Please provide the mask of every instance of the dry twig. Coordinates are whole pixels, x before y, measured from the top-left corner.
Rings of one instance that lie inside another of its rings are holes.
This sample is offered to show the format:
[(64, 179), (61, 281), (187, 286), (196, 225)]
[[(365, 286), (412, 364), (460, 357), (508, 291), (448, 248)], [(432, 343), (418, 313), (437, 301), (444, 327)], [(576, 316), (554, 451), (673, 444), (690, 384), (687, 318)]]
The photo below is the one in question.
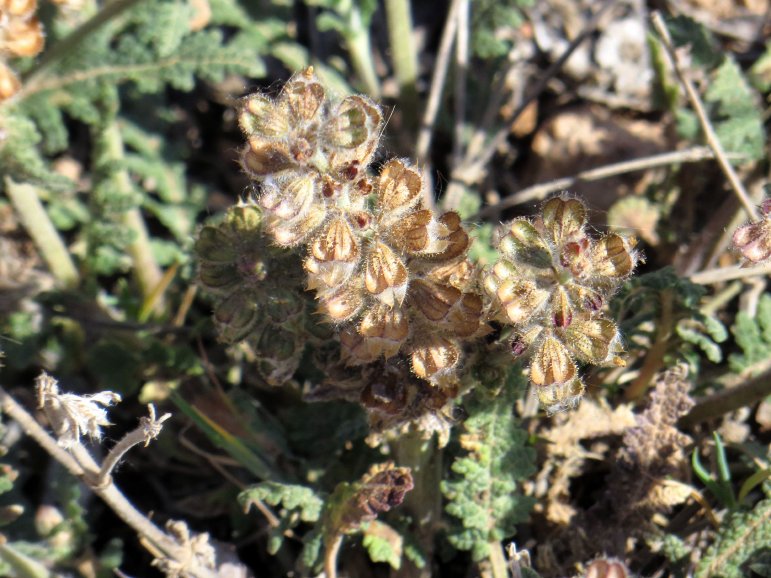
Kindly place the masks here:
[(756, 208), (747, 192), (730, 163), (724, 150), (707, 115), (702, 102), (693, 84), (684, 72), (684, 67), (676, 51), (660, 12), (654, 12), (652, 16), (652, 23), (660, 37), (666, 52), (681, 84), (685, 90), (687, 96), (696, 114), (708, 145), (713, 152), (718, 163), (729, 182), (732, 188), (751, 220), (756, 221), (760, 218)]

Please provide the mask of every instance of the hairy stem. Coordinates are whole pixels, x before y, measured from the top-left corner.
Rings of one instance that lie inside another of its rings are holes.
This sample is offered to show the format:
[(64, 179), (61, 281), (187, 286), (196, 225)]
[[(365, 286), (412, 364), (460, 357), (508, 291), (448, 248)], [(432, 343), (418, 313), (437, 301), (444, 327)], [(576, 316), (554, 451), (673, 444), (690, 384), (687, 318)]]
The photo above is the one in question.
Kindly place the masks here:
[(385, 5), (388, 27), (389, 43), (394, 70), (399, 88), (401, 109), (404, 117), (404, 125), (409, 131), (414, 131), (417, 123), (418, 114), (417, 83), (417, 53), (414, 39), (410, 0), (385, 0)]
[[(427, 560), (433, 560), (435, 536), (441, 518), (441, 493), (439, 489), (441, 477), (441, 452), (437, 450), (435, 437), (428, 440), (421, 437), (419, 433), (413, 432), (398, 439), (395, 451), (398, 465), (402, 467), (410, 467), (415, 488), (405, 497), (404, 506), (412, 518), (415, 536)], [(395, 574), (400, 578), (429, 578), (431, 574), (430, 563), (421, 569), (408, 562)]]
[(35, 186), (24, 183), (16, 183), (7, 176), (5, 182), (7, 194), (25, 229), (32, 239), (55, 278), (67, 288), (73, 288), (79, 284), (79, 275), (71, 256), (61, 237), (51, 221), (38, 196), (38, 190)]

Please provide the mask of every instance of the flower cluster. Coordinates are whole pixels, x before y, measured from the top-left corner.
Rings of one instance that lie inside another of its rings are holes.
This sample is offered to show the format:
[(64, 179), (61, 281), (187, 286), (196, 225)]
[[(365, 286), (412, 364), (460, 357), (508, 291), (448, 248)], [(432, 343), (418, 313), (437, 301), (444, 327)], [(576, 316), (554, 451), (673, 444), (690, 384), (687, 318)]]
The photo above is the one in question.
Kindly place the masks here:
[(0, 0), (0, 101), (6, 100), (15, 94), (21, 88), (21, 83), (18, 77), (11, 67), (7, 64), (7, 59), (15, 57), (34, 57), (42, 51), (44, 44), (44, 36), (42, 27), (36, 16), (37, 0)]
[(734, 233), (732, 239), (734, 247), (740, 252), (742, 256), (748, 264), (754, 264), (766, 262), (771, 260), (771, 199), (766, 199), (761, 205), (761, 219), (756, 222), (752, 222), (738, 227)]
[(630, 239), (614, 233), (595, 239), (587, 233), (587, 211), (583, 203), (575, 199), (556, 197), (545, 202), (540, 216), (534, 220), (518, 219), (511, 223), (508, 232), (500, 241), (499, 249), (502, 257), (491, 269), (484, 280), (485, 288), (493, 299), (496, 317), (502, 322), (514, 326), (514, 336), (511, 343), (513, 353), (518, 356), (531, 351), (529, 377), (542, 404), (551, 412), (574, 406), (582, 396), (585, 386), (578, 372), (576, 361), (598, 365), (623, 365), (620, 337), (616, 324), (602, 314), (603, 305), (621, 281), (631, 274), (639, 258)]
[(263, 234), (261, 212), (258, 207), (240, 204), (229, 209), (222, 222), (202, 227), (195, 245), (199, 266), (199, 282), (215, 299), (214, 320), (221, 340), (227, 343), (242, 343), (249, 353), (256, 357), (257, 367), (263, 378), (272, 385), (280, 385), (290, 378), (299, 365), (305, 342), (311, 334), (307, 331), (308, 305), (302, 290), (302, 269), (297, 258), (286, 251), (270, 246)]
[(461, 341), (480, 331), (484, 303), (474, 290), (476, 279), (466, 257), (469, 239), (456, 212), (435, 215), (423, 202), (423, 178), (418, 170), (401, 160), (392, 160), (383, 165), (377, 178), (369, 175), (368, 168), (377, 149), (383, 121), (379, 108), (364, 96), (350, 96), (338, 102), (331, 102), (310, 68), (290, 80), (275, 100), (259, 94), (245, 97), (238, 120), (249, 142), (242, 154), (243, 169), (260, 184), (256, 202), (266, 214), (266, 229), (277, 246), (305, 248), (304, 264), (308, 288), (316, 291), (319, 311), (341, 330), (342, 357), (350, 365), (361, 365), (405, 353), (416, 376), (435, 384), (450, 382), (461, 357)]

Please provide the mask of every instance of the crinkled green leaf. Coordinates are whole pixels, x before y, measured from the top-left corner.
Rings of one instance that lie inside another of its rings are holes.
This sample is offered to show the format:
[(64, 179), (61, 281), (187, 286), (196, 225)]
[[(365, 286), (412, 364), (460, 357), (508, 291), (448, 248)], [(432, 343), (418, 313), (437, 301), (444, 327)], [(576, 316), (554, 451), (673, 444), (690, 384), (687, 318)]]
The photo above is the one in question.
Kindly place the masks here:
[(528, 445), (526, 432), (519, 427), (512, 411), (515, 400), (522, 394), (526, 381), (519, 366), (514, 364), (503, 378), (502, 383), (485, 383), (477, 386), (467, 400), (466, 407), (468, 417), (463, 425), (459, 441), (464, 450), (453, 461), (451, 469), (455, 475), (442, 483), (441, 489), (447, 500), (446, 512), (458, 521), (449, 531), (448, 537), (452, 545), (461, 550), (469, 550), (476, 561), (488, 556), (491, 542), (500, 541), (513, 535), (516, 524), (525, 521), (534, 502), (517, 491), (518, 482), (533, 473), (535, 453)]

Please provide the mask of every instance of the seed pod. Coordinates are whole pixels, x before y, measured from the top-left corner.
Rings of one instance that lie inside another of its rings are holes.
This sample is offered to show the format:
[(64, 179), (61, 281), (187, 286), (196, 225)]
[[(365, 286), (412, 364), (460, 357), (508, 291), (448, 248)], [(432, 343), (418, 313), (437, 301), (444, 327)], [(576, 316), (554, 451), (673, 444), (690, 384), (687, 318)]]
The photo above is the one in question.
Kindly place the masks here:
[(42, 27), (38, 19), (33, 17), (28, 20), (14, 18), (10, 20), (4, 34), (3, 43), (3, 49), (18, 57), (30, 57), (35, 56), (43, 50), (45, 40)]
[(763, 220), (738, 227), (732, 236), (733, 244), (736, 248), (746, 260), (752, 263), (761, 263), (771, 258), (771, 219), (766, 211)]
[(284, 172), (296, 170), (296, 165), (287, 143), (270, 141), (254, 134), (249, 140), (248, 145), (242, 152), (241, 163), (243, 170), (252, 178), (261, 180), (268, 176), (277, 176)]
[(592, 271), (594, 275), (616, 278), (621, 278), (625, 277), (631, 273), (634, 267), (636, 259), (627, 240), (616, 234), (609, 234), (596, 242), (591, 255)]
[(317, 182), (311, 174), (303, 174), (290, 179), (279, 181), (270, 179), (263, 184), (262, 190), (258, 203), (273, 217), (285, 221), (293, 221), (303, 218), (309, 212), (316, 197), (316, 188)]
[(406, 266), (402, 261), (388, 246), (383, 243), (376, 241), (367, 256), (364, 275), (365, 286), (369, 292), (389, 307), (402, 304), (407, 290), (408, 276)]
[(518, 324), (526, 322), (542, 308), (549, 298), (549, 292), (537, 288), (536, 284), (532, 281), (509, 277), (499, 285), (495, 294), (500, 301), (508, 319), (511, 323)]
[(411, 356), (412, 362), (412, 368), (415, 375), (422, 379), (428, 379), (438, 377), (442, 374), (446, 374), (456, 366), (460, 358), (460, 349), (457, 343), (443, 337), (433, 337), (428, 341), (414, 346)]
[(236, 343), (243, 340), (256, 329), (258, 325), (264, 322), (264, 315), (259, 308), (252, 292), (245, 290), (237, 290), (226, 297), (218, 304), (214, 311), (214, 319), (220, 339), (227, 343)]
[(241, 102), (241, 109), (239, 113), (239, 126), (247, 137), (256, 135), (266, 139), (280, 139), (288, 136), (290, 129), (290, 121), (287, 108), (278, 105), (266, 96), (258, 94), (246, 96)]
[(546, 387), (540, 387), (535, 390), (541, 404), (546, 408), (547, 414), (551, 414), (569, 409), (573, 409), (580, 401), (585, 391), (585, 385), (579, 376), (565, 383), (556, 383)]
[(285, 85), (278, 100), (287, 104), (293, 122), (300, 123), (313, 120), (322, 107), (325, 99), (325, 91), (323, 87), (316, 79), (313, 72), (313, 67), (308, 67), (303, 72), (292, 77)]
[(544, 228), (554, 244), (561, 245), (573, 241), (582, 235), (586, 220), (586, 207), (579, 201), (575, 199), (565, 199), (558, 197), (553, 197), (545, 203), (542, 210), (542, 220)]
[(597, 365), (613, 364), (623, 366), (624, 362), (616, 354), (621, 352), (619, 331), (617, 327), (613, 321), (601, 318), (595, 319), (582, 315), (580, 319), (575, 319), (571, 325), (564, 332), (565, 342), (574, 355), (583, 361)]
[(37, 0), (3, 0), (0, 4), (0, 12), (5, 12), (8, 16), (19, 19), (25, 19), (31, 16), (37, 9)]
[(323, 313), (334, 323), (341, 323), (349, 320), (357, 314), (364, 305), (364, 297), (362, 294), (362, 288), (357, 279), (353, 279), (352, 283), (323, 293), (319, 297), (319, 312)]
[(515, 258), (517, 262), (527, 266), (543, 269), (552, 266), (552, 259), (549, 247), (544, 241), (540, 233), (531, 222), (522, 219), (511, 222), (509, 233), (500, 242), (500, 251), (505, 255)]
[(395, 159), (387, 163), (381, 170), (377, 184), (376, 201), (376, 210), (384, 215), (388, 215), (385, 224), (396, 220), (398, 216), (414, 208), (421, 201), (422, 177), (418, 171), (406, 165), (401, 161)]
[(0, 62), (0, 102), (8, 99), (18, 92), (21, 87), (21, 83), (18, 77), (11, 68), (7, 66), (4, 62)]
[(530, 367), (530, 379), (535, 386), (550, 386), (554, 384), (564, 384), (576, 378), (576, 366), (571, 357), (569, 352), (562, 342), (553, 336), (547, 336), (539, 345), (533, 355)]
[[(328, 120), (324, 126), (321, 137), (324, 147), (328, 152), (330, 167), (336, 168), (356, 163), (362, 166), (368, 165), (377, 147), (382, 125), (382, 114), (376, 104), (368, 98), (363, 96), (351, 96), (346, 98), (336, 107), (331, 110), (328, 116)], [(356, 175), (347, 179), (352, 180)]]
[(431, 222), (433, 216), (431, 210), (418, 210), (401, 218), (388, 228), (385, 236), (392, 247), (403, 254), (416, 255), (425, 252), (429, 242), (429, 232), (428, 228)]

